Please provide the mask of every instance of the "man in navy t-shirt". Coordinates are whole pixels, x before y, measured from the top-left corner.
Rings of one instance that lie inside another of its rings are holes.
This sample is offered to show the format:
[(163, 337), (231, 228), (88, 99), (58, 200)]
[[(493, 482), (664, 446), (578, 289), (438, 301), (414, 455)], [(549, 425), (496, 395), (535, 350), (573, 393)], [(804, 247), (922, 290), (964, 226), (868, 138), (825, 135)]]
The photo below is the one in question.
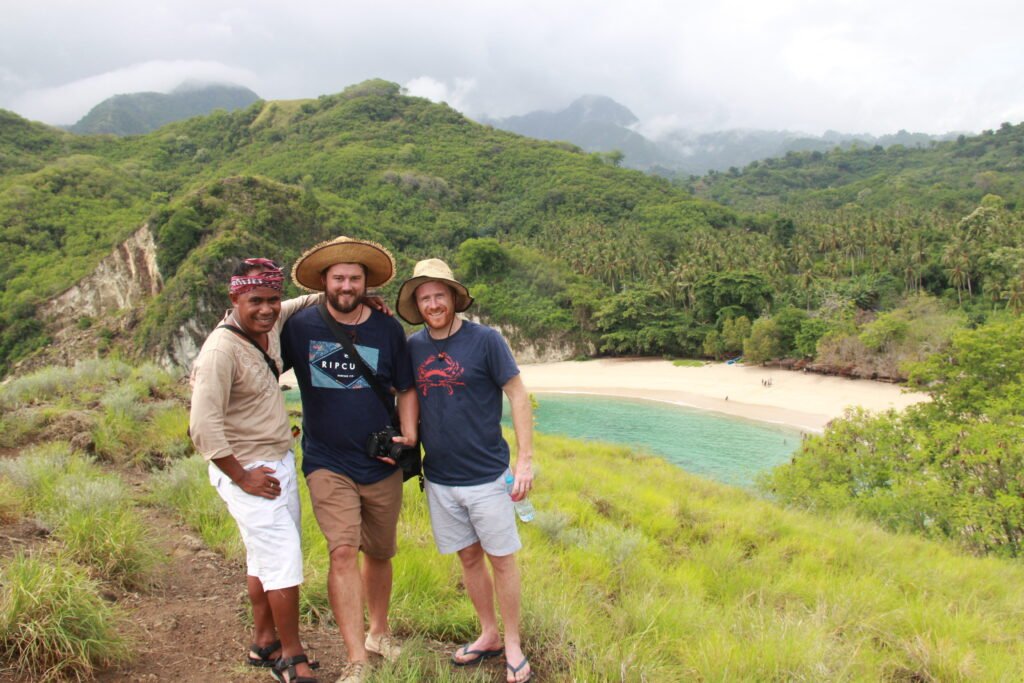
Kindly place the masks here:
[[(423, 465), (431, 522), (436, 544), (443, 554), (457, 552), (464, 572), (464, 582), (481, 624), (480, 637), (455, 651), (451, 661), (458, 666), (473, 665), (504, 652), (507, 664), (507, 682), (522, 683), (532, 678), (532, 669), (522, 650), (519, 629), (521, 582), (514, 554), (521, 547), (512, 504), (526, 496), (532, 486), (532, 419), (529, 397), (507, 344), (494, 329), (458, 317), (474, 300), (443, 261), (429, 258), (416, 264), (413, 277), (402, 284), (395, 309), (410, 324), (424, 323), (425, 329), (410, 336), (409, 346), (420, 409), (420, 434), (425, 450)], [(509, 397), (517, 450), (511, 493), (506, 485), (511, 453), (501, 431), (502, 393)], [(506, 634), (501, 638), (494, 606), (495, 588)]]
[[(286, 365), (294, 368), (303, 403), (303, 468), (317, 521), (328, 542), (330, 557), (328, 584), (331, 607), (347, 649), (348, 663), (339, 681), (360, 683), (367, 674), (368, 651), (396, 660), (401, 649), (390, 633), (387, 616), (392, 584), (392, 558), (397, 551), (396, 530), (402, 495), (402, 474), (393, 461), (371, 458), (367, 453), (368, 437), (392, 424), (389, 409), (368, 382), (362, 370), (322, 316), (330, 316), (382, 388), (396, 391), (401, 435), (393, 440), (411, 447), (416, 441), (418, 409), (404, 331), (396, 320), (362, 303), (367, 286), (383, 286), (394, 274), (394, 260), (381, 245), (341, 237), (308, 250), (293, 268), (293, 280), (305, 289), (324, 292), (321, 305), (305, 309), (289, 319), (281, 334), (282, 355)], [(363, 599), (369, 612), (370, 629), (364, 640)], [(362, 572), (358, 560), (358, 551), (363, 550)]]

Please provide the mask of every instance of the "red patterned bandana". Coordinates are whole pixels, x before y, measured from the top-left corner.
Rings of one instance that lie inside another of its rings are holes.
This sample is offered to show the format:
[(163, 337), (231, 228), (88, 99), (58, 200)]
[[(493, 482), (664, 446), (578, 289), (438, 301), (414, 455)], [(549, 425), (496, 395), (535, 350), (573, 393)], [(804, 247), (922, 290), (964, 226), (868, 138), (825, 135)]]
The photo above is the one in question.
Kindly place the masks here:
[(278, 291), (282, 290), (284, 277), (281, 269), (268, 259), (260, 258), (250, 258), (243, 262), (248, 265), (261, 267), (265, 270), (258, 272), (253, 272), (247, 275), (231, 277), (230, 290), (231, 294), (242, 294), (258, 287), (267, 287)]

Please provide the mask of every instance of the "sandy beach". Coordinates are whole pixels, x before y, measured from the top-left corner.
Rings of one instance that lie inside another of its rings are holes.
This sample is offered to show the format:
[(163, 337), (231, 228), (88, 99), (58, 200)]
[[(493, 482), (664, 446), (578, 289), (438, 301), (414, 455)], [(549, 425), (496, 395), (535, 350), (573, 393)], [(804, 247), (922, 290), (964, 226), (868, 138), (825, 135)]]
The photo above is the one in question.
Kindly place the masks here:
[(739, 364), (709, 363), (700, 367), (676, 367), (669, 361), (654, 359), (599, 359), (593, 360), (521, 365), (522, 378), (531, 393), (585, 393), (657, 400), (757, 420), (783, 424), (806, 431), (821, 432), (830, 420), (842, 415), (847, 407), (858, 406), (873, 411), (883, 411), (890, 408), (901, 409), (929, 398), (924, 394), (905, 391), (896, 385), (864, 380), (855, 380)]

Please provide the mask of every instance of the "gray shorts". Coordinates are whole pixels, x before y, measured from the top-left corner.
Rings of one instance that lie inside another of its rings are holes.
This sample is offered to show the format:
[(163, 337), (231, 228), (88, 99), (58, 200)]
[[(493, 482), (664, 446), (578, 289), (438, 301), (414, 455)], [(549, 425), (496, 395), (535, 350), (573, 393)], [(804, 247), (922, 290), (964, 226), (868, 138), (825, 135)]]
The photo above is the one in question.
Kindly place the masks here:
[(425, 488), (435, 543), (442, 554), (450, 554), (470, 546), (479, 541), (484, 551), (489, 555), (497, 557), (511, 555), (522, 547), (516, 525), (516, 519), (512, 501), (505, 487), (505, 472), (492, 482), (471, 486), (447, 486), (427, 481)]

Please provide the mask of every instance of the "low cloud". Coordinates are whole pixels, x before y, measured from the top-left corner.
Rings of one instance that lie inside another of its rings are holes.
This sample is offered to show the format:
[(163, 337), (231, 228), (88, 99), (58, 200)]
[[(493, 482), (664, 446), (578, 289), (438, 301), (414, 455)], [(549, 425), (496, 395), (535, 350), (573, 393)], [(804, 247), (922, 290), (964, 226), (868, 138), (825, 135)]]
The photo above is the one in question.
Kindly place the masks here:
[(19, 96), (13, 103), (13, 109), (26, 118), (62, 125), (75, 123), (98, 103), (114, 95), (138, 92), (168, 92), (186, 81), (233, 83), (250, 87), (258, 81), (250, 71), (215, 62), (183, 60), (145, 62), (50, 88), (31, 90)]
[(476, 80), (472, 78), (454, 78), (452, 84), (427, 76), (420, 76), (405, 83), (404, 88), (409, 95), (428, 99), (434, 102), (444, 102), (453, 108), (461, 112), (470, 113), (469, 98), (476, 87)]

